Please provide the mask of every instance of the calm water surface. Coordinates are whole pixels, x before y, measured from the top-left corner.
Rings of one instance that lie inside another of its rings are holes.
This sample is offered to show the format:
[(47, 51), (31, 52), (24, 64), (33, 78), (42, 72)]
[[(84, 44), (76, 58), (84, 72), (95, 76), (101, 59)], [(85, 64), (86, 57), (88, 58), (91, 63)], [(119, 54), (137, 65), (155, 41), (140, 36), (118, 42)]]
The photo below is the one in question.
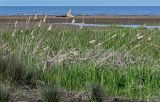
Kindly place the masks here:
[(0, 16), (7, 15), (36, 15), (34, 14), (43, 15), (65, 15), (68, 10), (71, 9), (74, 15), (108, 15), (127, 15), (129, 16), (134, 15), (138, 15), (155, 16), (160, 16), (160, 6), (0, 6)]

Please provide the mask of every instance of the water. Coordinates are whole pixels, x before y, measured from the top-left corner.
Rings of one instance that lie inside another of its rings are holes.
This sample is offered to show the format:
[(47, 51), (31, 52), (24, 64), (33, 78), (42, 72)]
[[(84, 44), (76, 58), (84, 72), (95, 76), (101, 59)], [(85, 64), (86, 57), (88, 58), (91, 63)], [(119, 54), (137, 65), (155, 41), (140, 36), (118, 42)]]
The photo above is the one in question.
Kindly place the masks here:
[[(36, 15), (34, 14), (43, 15), (52, 15), (59, 16), (66, 15), (66, 12), (70, 9), (72, 9), (72, 13), (77, 16), (79, 15), (84, 16), (86, 15), (91, 16), (105, 16), (109, 15), (120, 16), (134, 16), (132, 15), (139, 16), (160, 16), (160, 6), (0, 6), (0, 16), (4, 16), (21, 15)], [(80, 26), (89, 27), (107, 27), (111, 25), (95, 24), (84, 24), (76, 23), (72, 24), (67, 23), (70, 25)], [(137, 28), (141, 26), (142, 25), (121, 25), (119, 26), (128, 27)], [(149, 29), (155, 28), (159, 28), (160, 30), (160, 26), (143, 26)]]
[[(111, 25), (99, 24), (89, 24), (75, 23), (62, 23), (60, 24), (72, 25), (82, 27), (80, 26), (85, 27), (108, 27)], [(143, 25), (119, 25), (117, 26), (125, 27), (134, 28), (138, 28), (142, 26)], [(145, 25), (147, 26), (144, 25), (143, 27), (149, 29), (154, 29), (155, 28), (160, 29), (160, 26), (149, 26)]]
[(137, 15), (154, 16), (160, 16), (160, 6), (5, 6), (0, 6), (0, 16), (17, 15), (36, 15), (34, 14), (43, 15), (54, 15), (58, 16), (65, 15), (68, 10), (71, 9), (74, 15), (102, 15), (100, 16), (109, 15), (128, 15), (126, 16)]

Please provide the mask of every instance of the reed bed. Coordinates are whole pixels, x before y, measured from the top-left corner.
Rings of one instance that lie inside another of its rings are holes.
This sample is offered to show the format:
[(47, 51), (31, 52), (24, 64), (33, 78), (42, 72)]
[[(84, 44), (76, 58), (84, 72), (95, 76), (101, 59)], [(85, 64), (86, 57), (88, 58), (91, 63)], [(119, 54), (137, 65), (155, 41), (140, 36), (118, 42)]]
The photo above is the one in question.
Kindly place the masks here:
[[(54, 28), (52, 24), (47, 27), (41, 27), (42, 19), (37, 26), (33, 28), (27, 29), (0, 32), (0, 64), (2, 72), (0, 79), (3, 80), (8, 80), (16, 82), (23, 84), (29, 83), (40, 84), (36, 81), (41, 81), (41, 84), (46, 83), (46, 84), (53, 83), (59, 86), (64, 88), (69, 91), (84, 92), (89, 84), (97, 83), (102, 86), (108, 95), (122, 97), (127, 97), (133, 99), (143, 99), (147, 100), (151, 98), (159, 98), (160, 94), (160, 67), (159, 69), (160, 61), (160, 35), (159, 37), (160, 31), (159, 29), (147, 29), (142, 27), (134, 29), (135, 28), (128, 28), (120, 27), (117, 25), (113, 25), (107, 28), (102, 29), (92, 28), (83, 28), (85, 27), (75, 28), (71, 27), (62, 29), (63, 28)], [(18, 22), (16, 22), (15, 27), (16, 28)]]

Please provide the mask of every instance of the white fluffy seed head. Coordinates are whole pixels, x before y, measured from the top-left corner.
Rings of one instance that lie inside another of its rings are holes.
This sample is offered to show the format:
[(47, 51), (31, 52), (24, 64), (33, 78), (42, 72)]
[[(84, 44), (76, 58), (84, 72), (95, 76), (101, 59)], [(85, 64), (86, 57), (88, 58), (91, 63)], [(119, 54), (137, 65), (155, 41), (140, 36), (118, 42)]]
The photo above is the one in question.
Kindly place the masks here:
[(98, 43), (97, 46), (100, 46), (104, 43)]
[(72, 14), (71, 8), (67, 13), (67, 17), (72, 18), (74, 17)]
[(16, 21), (15, 24), (15, 29), (17, 27), (18, 21)]
[(14, 37), (16, 32), (16, 28), (12, 33), (13, 38)]
[(35, 34), (34, 33), (34, 30), (32, 30), (31, 35)]
[(150, 41), (152, 38), (150, 37), (146, 40)]
[(33, 34), (31, 38), (34, 39), (35, 38)]
[(71, 23), (72, 23), (72, 24), (76, 22), (74, 18)]
[(52, 30), (52, 24), (50, 24), (47, 30), (50, 31)]
[(117, 35), (116, 34), (111, 37), (112, 39), (116, 37)]
[(29, 17), (27, 22), (29, 25), (31, 18), (31, 17)]
[(43, 20), (44, 24), (46, 21), (47, 15), (46, 14)]
[(79, 52), (77, 51), (71, 51), (70, 54), (72, 54), (74, 56), (78, 56), (79, 54)]
[(123, 33), (122, 36), (123, 38), (125, 35), (125, 33)]
[(37, 14), (35, 14), (34, 19), (38, 19)]
[(137, 39), (142, 39), (144, 37), (142, 36), (138, 36)]
[(38, 27), (41, 27), (42, 23), (42, 18), (38, 24)]
[(95, 44), (96, 40), (92, 40), (88, 43), (92, 44)]
[(81, 25), (80, 28), (81, 30), (83, 27), (83, 25)]

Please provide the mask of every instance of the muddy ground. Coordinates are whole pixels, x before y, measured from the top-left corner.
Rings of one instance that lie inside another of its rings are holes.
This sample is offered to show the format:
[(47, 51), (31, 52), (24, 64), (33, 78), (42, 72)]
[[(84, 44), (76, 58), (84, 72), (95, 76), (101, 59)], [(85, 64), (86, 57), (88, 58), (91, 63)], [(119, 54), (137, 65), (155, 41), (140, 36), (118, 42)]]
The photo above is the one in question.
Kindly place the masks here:
[[(23, 86), (16, 88), (10, 92), (9, 98), (10, 96), (9, 102), (44, 102), (43, 100), (42, 93), (41, 95), (42, 91), (40, 88), (36, 88), (34, 89), (33, 87), (33, 89), (26, 86)], [(60, 102), (90, 102), (89, 100), (88, 93), (84, 93), (70, 92), (65, 91), (61, 93), (61, 95)], [(145, 101), (135, 100), (133, 100), (125, 98), (120, 98), (108, 96), (106, 95), (107, 96), (103, 97), (103, 101), (101, 102), (160, 102), (156, 100)]]

